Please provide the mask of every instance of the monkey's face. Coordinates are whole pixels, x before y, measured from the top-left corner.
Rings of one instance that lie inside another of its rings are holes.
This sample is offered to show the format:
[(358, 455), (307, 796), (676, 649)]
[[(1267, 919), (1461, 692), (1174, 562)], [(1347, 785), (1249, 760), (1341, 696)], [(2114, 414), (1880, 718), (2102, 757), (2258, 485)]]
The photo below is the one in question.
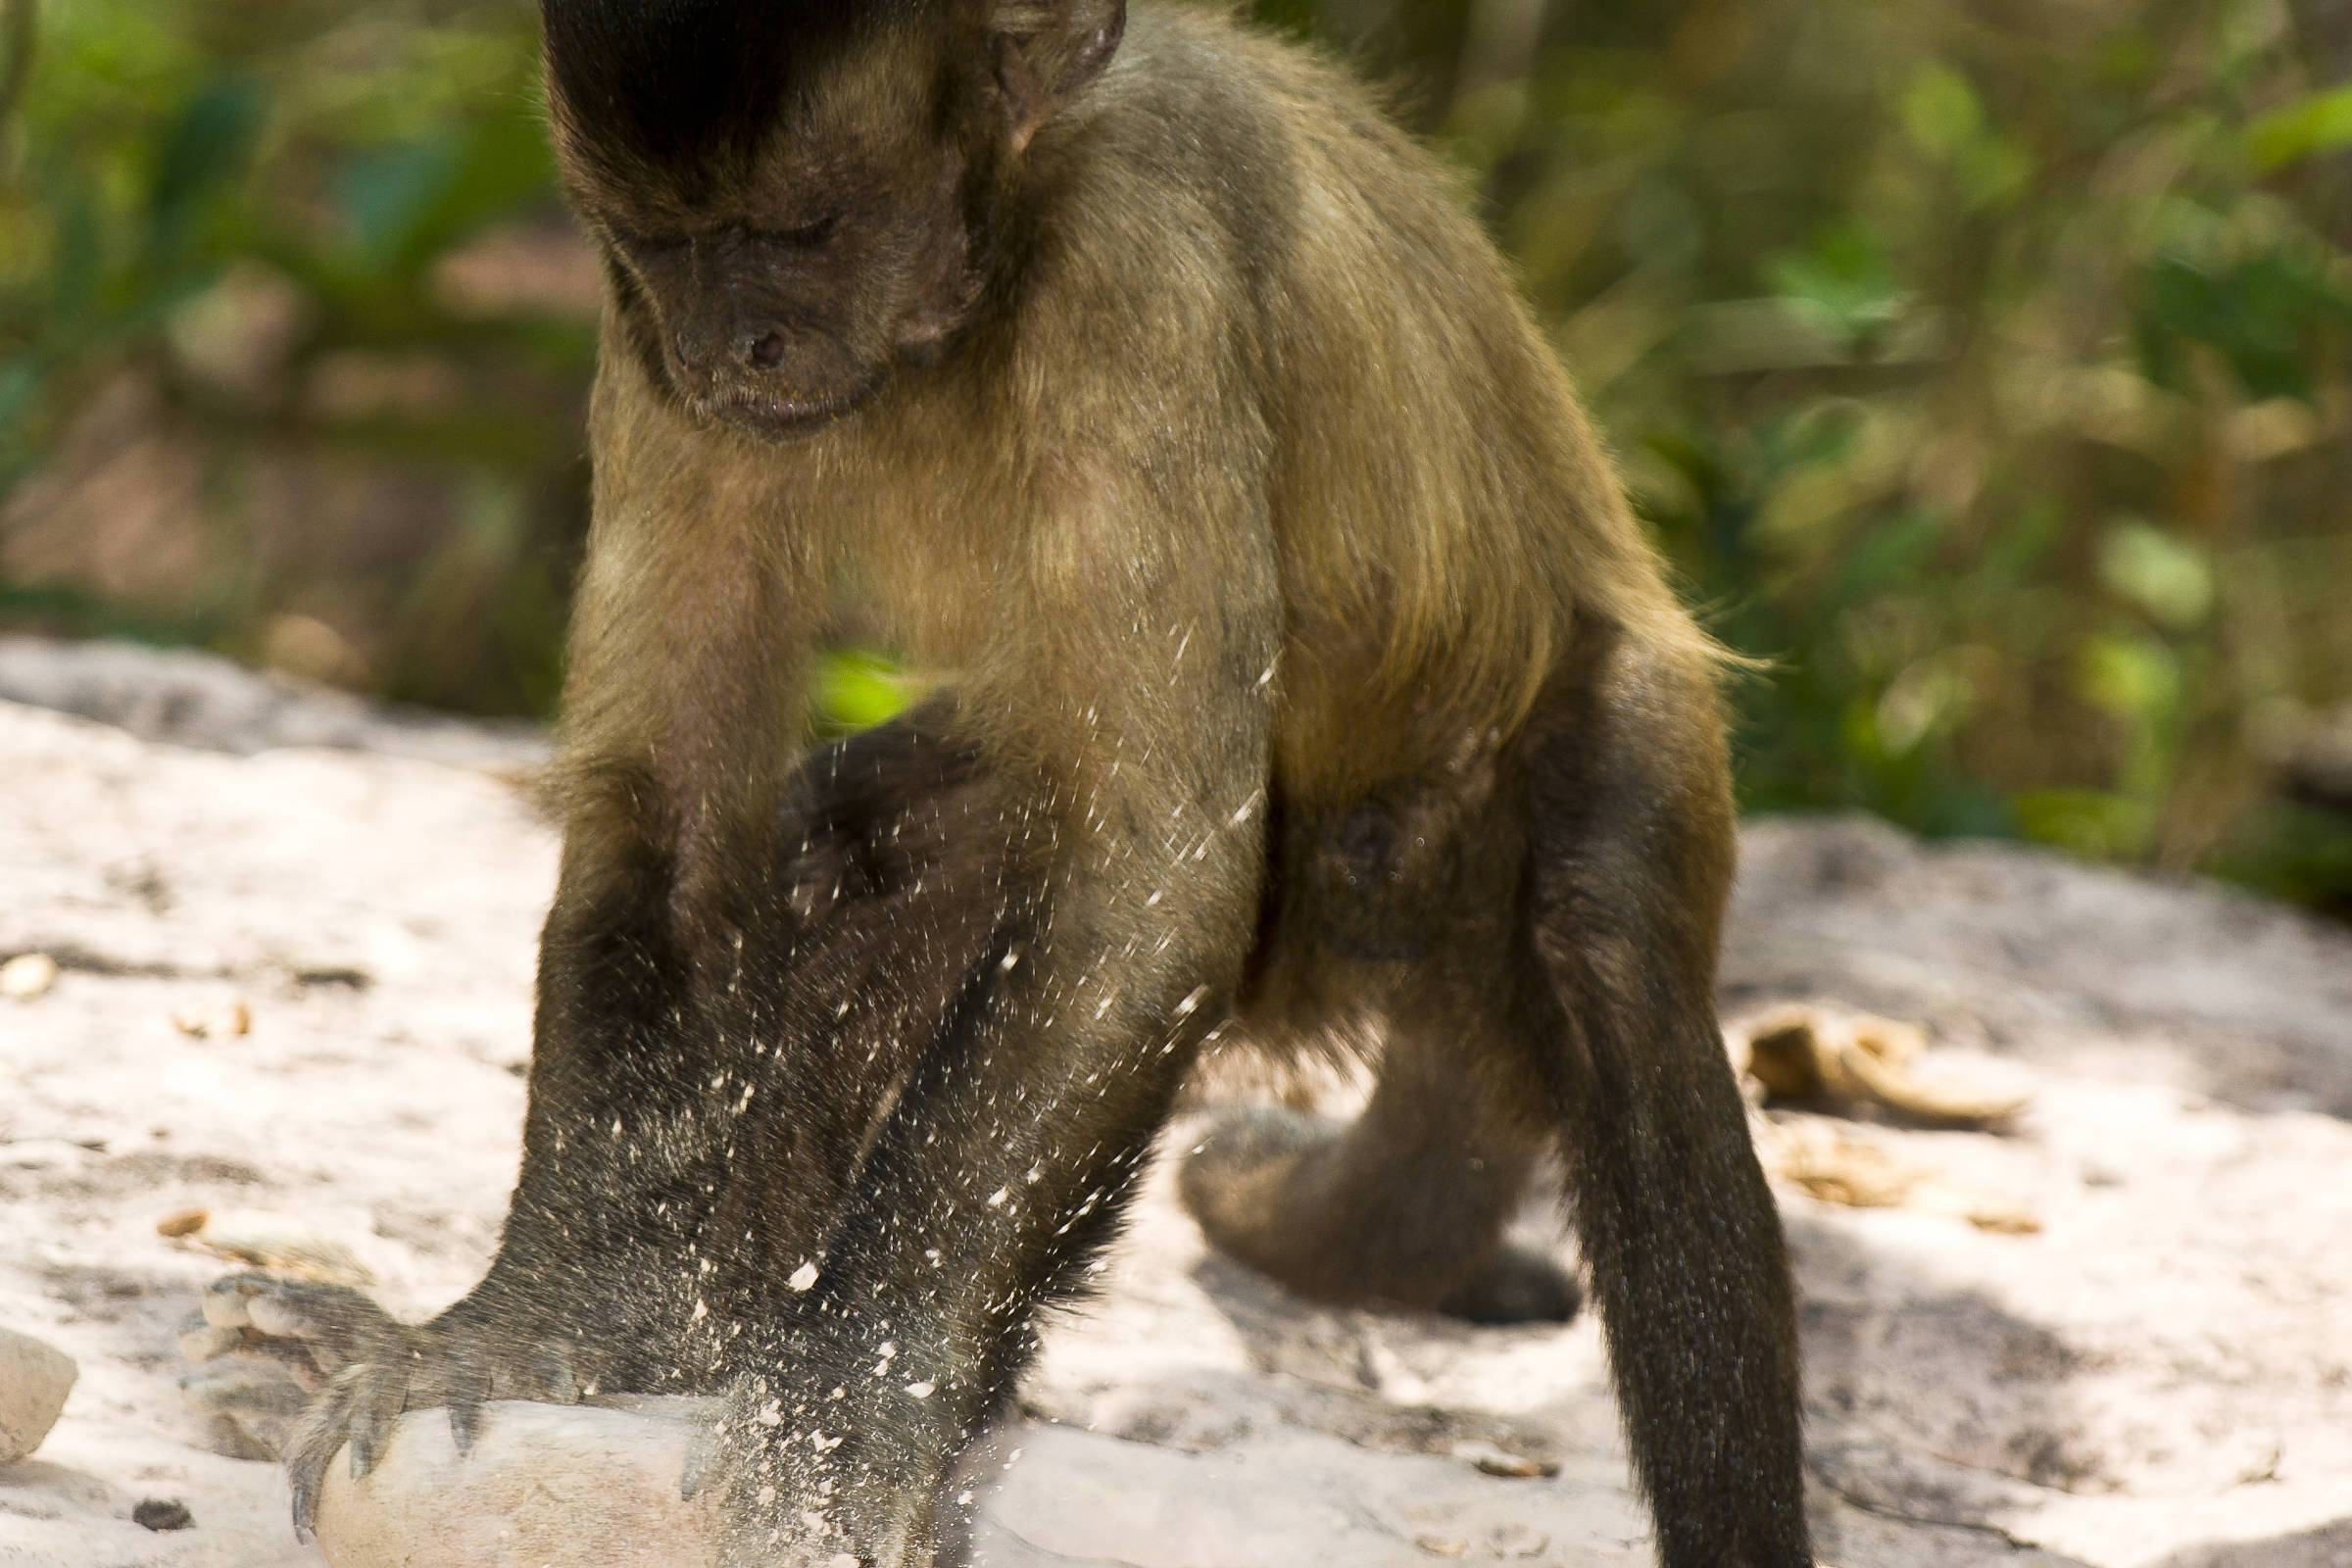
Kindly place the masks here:
[(812, 144), (784, 149), (739, 188), (705, 193), (699, 200), (595, 204), (623, 305), (671, 391), (698, 415), (772, 438), (801, 433), (848, 414), (879, 391), (899, 365), (934, 360), (970, 314), (978, 295), (961, 209), (962, 161), (946, 148), (890, 160), (855, 144)]
[(773, 440), (808, 432), (853, 412), (879, 392), (899, 367), (936, 360), (980, 300), (966, 194), (984, 145), (965, 132), (965, 84), (938, 38), (904, 29), (832, 42), (824, 72), (803, 72), (788, 91), (758, 92), (736, 85), (740, 102), (722, 123), (697, 124), (692, 102), (674, 108), (694, 134), (679, 135), (653, 111), (590, 113), (550, 29), (551, 83), (557, 143), (576, 206), (602, 244), (622, 324), (654, 381), (699, 416)]

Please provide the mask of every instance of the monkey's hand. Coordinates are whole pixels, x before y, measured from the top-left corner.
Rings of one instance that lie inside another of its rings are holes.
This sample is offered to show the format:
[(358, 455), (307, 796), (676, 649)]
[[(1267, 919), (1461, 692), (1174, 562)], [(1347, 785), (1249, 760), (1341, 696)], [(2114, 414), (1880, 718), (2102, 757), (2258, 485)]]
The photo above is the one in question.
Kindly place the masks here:
[(283, 1364), (313, 1396), (285, 1444), (296, 1532), (307, 1542), (313, 1535), (320, 1484), (337, 1451), (348, 1446), (354, 1479), (369, 1474), (382, 1454), (393, 1424), (405, 1410), (447, 1405), (456, 1448), (464, 1454), (478, 1433), (483, 1402), (494, 1398), (575, 1404), (592, 1386), (572, 1346), (503, 1326), (492, 1313), (459, 1307), (429, 1325), (402, 1324), (356, 1289), (248, 1271), (219, 1280), (207, 1292), (204, 1315), (220, 1342), (217, 1350), (259, 1354)]

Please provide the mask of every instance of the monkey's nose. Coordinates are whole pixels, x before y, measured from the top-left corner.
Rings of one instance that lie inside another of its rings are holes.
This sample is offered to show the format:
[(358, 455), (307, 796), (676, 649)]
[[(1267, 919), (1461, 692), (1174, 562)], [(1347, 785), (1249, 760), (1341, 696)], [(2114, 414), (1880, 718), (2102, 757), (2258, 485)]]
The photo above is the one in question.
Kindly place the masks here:
[(779, 332), (770, 332), (765, 335), (746, 342), (743, 355), (752, 366), (762, 369), (772, 369), (783, 362), (788, 347), (785, 337)]

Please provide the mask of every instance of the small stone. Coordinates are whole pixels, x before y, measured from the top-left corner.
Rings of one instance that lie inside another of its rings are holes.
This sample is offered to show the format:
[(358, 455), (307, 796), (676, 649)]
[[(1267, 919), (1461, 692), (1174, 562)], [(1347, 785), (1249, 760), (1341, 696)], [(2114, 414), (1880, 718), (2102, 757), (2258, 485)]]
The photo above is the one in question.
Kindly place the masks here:
[(46, 954), (29, 953), (17, 956), (0, 964), (0, 995), (22, 1002), (38, 998), (52, 988), (59, 975), (59, 965)]
[(155, 1227), (157, 1234), (166, 1238), (184, 1238), (202, 1231), (209, 1221), (209, 1212), (203, 1208), (184, 1208), (172, 1212), (158, 1220)]
[(1421, 1550), (1433, 1556), (1455, 1558), (1464, 1556), (1468, 1549), (1468, 1543), (1462, 1540), (1426, 1535), (1414, 1537), (1414, 1544)]
[(32, 1454), (54, 1425), (79, 1373), (73, 1357), (38, 1340), (0, 1328), (0, 1464), (12, 1463)]
[(181, 1502), (175, 1499), (147, 1498), (140, 1501), (133, 1508), (131, 1517), (134, 1523), (154, 1532), (168, 1532), (188, 1529), (195, 1524), (191, 1511)]

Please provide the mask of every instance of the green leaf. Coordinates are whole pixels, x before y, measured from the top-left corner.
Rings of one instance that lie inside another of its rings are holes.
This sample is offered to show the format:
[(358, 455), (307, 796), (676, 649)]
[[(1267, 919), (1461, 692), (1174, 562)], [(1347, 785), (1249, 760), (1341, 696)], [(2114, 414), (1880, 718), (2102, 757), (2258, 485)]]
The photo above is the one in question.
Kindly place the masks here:
[(2245, 126), (2243, 137), (2247, 155), (2257, 169), (2267, 172), (2296, 161), (2352, 147), (2352, 84), (2314, 94), (2262, 117)]
[(2150, 637), (2126, 634), (2104, 634), (2091, 637), (2083, 646), (2079, 674), (2079, 688), (2085, 701), (2128, 722), (2152, 726), (2166, 720), (2178, 706), (2180, 690), (2179, 660), (2172, 650)]
[(2206, 553), (2144, 521), (2131, 520), (2111, 526), (2101, 543), (2098, 564), (2102, 583), (2118, 597), (2141, 609), (2162, 625), (2173, 631), (2189, 631), (2206, 620), (2214, 600), (2214, 578)]
[(1901, 100), (1901, 115), (1907, 132), (1926, 150), (1944, 157), (1955, 156), (1976, 140), (1984, 128), (1984, 111), (1973, 84), (1959, 71), (1937, 60), (1924, 63), (1914, 74)]
[(819, 661), (817, 675), (817, 723), (821, 731), (837, 734), (858, 732), (899, 716), (921, 692), (925, 683), (905, 673), (893, 661), (867, 650), (841, 649), (828, 652)]
[(183, 106), (157, 145), (150, 178), (148, 204), (148, 244), (151, 257), (166, 258), (182, 247), (200, 222), (207, 202), (231, 185), (242, 170), (265, 110), (258, 86), (241, 76), (225, 76), (212, 81)]

